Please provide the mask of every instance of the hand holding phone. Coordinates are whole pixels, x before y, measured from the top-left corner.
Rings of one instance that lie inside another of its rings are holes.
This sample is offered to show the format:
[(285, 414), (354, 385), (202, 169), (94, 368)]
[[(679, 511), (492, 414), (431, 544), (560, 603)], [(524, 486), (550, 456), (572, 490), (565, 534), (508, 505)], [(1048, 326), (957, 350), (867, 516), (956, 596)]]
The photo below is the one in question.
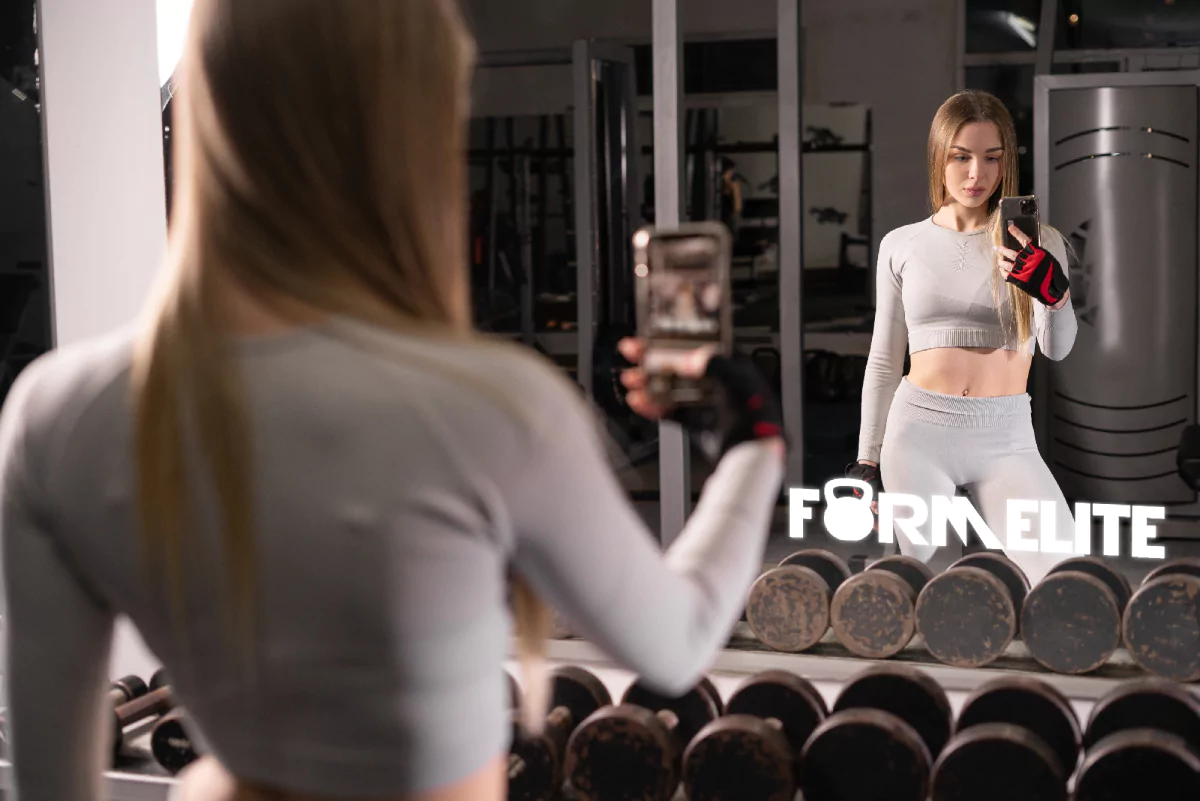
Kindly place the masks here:
[(704, 360), (714, 355), (730, 356), (732, 349), (732, 314), (730, 292), (731, 239), (728, 230), (721, 223), (705, 222), (680, 225), (669, 229), (643, 228), (633, 238), (638, 338), (642, 344), (641, 365), (645, 385), (642, 390), (651, 402), (662, 407), (706, 403), (712, 401), (711, 384), (705, 377)]

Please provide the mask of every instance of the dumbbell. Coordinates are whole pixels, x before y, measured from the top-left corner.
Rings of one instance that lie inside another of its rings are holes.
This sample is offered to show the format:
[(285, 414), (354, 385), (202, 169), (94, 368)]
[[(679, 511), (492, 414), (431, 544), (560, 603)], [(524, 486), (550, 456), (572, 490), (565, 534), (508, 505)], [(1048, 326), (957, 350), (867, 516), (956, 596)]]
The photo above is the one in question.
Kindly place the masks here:
[(959, 713), (953, 737), (934, 765), (931, 801), (1000, 801), (1019, 798), (1023, 801), (1066, 801), (1068, 784), (1079, 757), (1081, 738), (1079, 723), (1068, 701), (1045, 682), (1023, 677), (1006, 677), (985, 683), (969, 695)]
[(1131, 658), (1146, 671), (1161, 677), (1182, 682), (1200, 681), (1200, 560), (1172, 560), (1160, 566), (1147, 576), (1126, 607), (1122, 628), (1123, 639)]
[(741, 801), (794, 801), (799, 774), (799, 756), (807, 739), (828, 714), (824, 699), (809, 682), (791, 672), (768, 670), (751, 677), (742, 683), (727, 702), (726, 714), (703, 727), (686, 748), (683, 759), (682, 782), (688, 801), (723, 801), (735, 798)]
[(991, 552), (980, 552), (963, 557), (927, 583), (916, 601), (916, 625), (930, 654), (943, 663), (959, 667), (978, 667), (988, 664), (1003, 654), (1018, 632), (1023, 604), (1029, 589), (1029, 583), (1023, 572), (1005, 556)]
[(672, 698), (656, 693), (640, 682), (635, 682), (622, 697), (620, 705), (604, 707), (594, 713), (575, 730), (568, 742), (566, 772), (570, 784), (581, 801), (667, 801), (674, 796), (679, 786), (683, 755), (688, 745), (701, 729), (721, 715), (723, 707), (710, 682), (703, 681), (682, 697)]
[(846, 579), (836, 590), (830, 608), (831, 625), (838, 640), (852, 653), (865, 658), (886, 658), (896, 654), (909, 644), (916, 631), (916, 600), (934, 573), (922, 562), (909, 556), (893, 555), (876, 561), (865, 570)]
[(1200, 797), (1200, 701), (1183, 687), (1163, 679), (1145, 679), (1123, 683), (1098, 701), (1092, 710), (1084, 737), (1085, 756), (1076, 781), (1075, 801), (1114, 801), (1118, 799), (1145, 798), (1157, 801), (1195, 800)]
[(156, 682), (152, 679), (150, 686), (154, 689), (132, 700), (115, 707), (113, 711), (114, 736), (113, 741), (113, 759), (117, 759), (124, 742), (124, 730), (132, 725), (166, 713), (172, 710), (174, 703), (171, 687), (164, 682), (165, 677), (154, 675), (159, 679), (157, 688), (154, 688)]
[(1096, 557), (1081, 556), (1064, 560), (1054, 567), (1040, 583), (1030, 591), (1024, 603), (1021, 619), (1021, 635), (1033, 658), (1049, 670), (1067, 674), (1087, 673), (1105, 664), (1120, 645), (1123, 614), (1133, 592), (1126, 578)]
[(950, 734), (951, 708), (942, 688), (926, 674), (908, 666), (878, 665), (859, 674), (845, 686), (834, 703), (832, 714), (817, 727), (804, 746), (801, 759), (801, 785), (804, 801), (842, 801), (846, 799), (887, 799), (891, 801), (926, 801), (934, 755)]
[(830, 621), (830, 606), (835, 592), (852, 573), (842, 558), (828, 551), (812, 549), (794, 553), (760, 576), (751, 587), (746, 606), (746, 620), (757, 639), (771, 650), (794, 653), (804, 651), (820, 641), (828, 629)]
[[(550, 677), (550, 708), (541, 733), (536, 735), (525, 731), (519, 722), (521, 716), (514, 711), (508, 775), (508, 798), (517, 801), (547, 801), (558, 796), (564, 784), (564, 758), (568, 742), (573, 732), (589, 715), (613, 702), (604, 683), (588, 670), (574, 665), (555, 668)], [(513, 709), (520, 704), (518, 695)]]
[(153, 728), (150, 739), (151, 753), (158, 764), (174, 776), (197, 759), (199, 755), (196, 750), (194, 743), (186, 727), (186, 716), (182, 709), (176, 708), (161, 717)]

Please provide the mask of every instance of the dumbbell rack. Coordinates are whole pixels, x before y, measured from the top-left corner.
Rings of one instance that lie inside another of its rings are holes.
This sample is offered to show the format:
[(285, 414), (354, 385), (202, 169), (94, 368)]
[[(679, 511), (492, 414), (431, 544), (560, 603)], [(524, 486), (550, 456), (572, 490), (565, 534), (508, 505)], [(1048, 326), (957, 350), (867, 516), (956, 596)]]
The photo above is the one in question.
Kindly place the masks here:
[[(1124, 680), (1145, 675), (1119, 653), (1097, 673), (1083, 676), (1055, 674), (1039, 669), (1025, 653), (1022, 643), (1015, 642), (1001, 660), (983, 668), (958, 668), (937, 663), (919, 648), (908, 648), (893, 660), (917, 667), (934, 679), (948, 692), (969, 692), (1000, 675), (1033, 675), (1073, 701), (1090, 705)], [(708, 672), (715, 676), (746, 677), (768, 670), (782, 670), (795, 673), (813, 682), (843, 683), (879, 661), (855, 657), (833, 644), (823, 642), (806, 653), (792, 654), (764, 650), (738, 629), (728, 646), (719, 652)], [(177, 782), (148, 758), (145, 765), (106, 772), (108, 785), (105, 801), (166, 801), (171, 788)], [(550, 662), (621, 671), (620, 667), (597, 646), (580, 639), (560, 639), (547, 642), (546, 655)], [(11, 764), (0, 759), (0, 799), (11, 789)], [(1188, 689), (1200, 697), (1200, 685), (1188, 685)], [(511, 653), (517, 653), (515, 641)]]

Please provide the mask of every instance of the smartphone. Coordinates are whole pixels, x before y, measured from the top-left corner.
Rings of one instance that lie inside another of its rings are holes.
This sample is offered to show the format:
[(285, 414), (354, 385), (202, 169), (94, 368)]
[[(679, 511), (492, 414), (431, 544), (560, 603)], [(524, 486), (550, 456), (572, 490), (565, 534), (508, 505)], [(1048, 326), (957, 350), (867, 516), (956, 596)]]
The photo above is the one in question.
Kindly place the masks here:
[(1017, 228), (1030, 237), (1034, 245), (1040, 246), (1040, 223), (1038, 201), (1035, 195), (1027, 196), (1005, 197), (1000, 200), (1000, 212), (1002, 223), (1003, 242), (1005, 247), (1015, 251), (1020, 251), (1022, 246), (1009, 230), (1009, 222), (1015, 222)]
[(647, 375), (647, 393), (654, 402), (680, 405), (705, 404), (713, 398), (707, 381), (678, 374), (681, 363), (705, 348), (715, 355), (730, 355), (733, 340), (730, 267), (731, 255), (731, 234), (724, 224), (717, 222), (694, 222), (666, 228), (645, 227), (636, 232), (633, 240), (638, 337), (646, 344), (642, 365)]

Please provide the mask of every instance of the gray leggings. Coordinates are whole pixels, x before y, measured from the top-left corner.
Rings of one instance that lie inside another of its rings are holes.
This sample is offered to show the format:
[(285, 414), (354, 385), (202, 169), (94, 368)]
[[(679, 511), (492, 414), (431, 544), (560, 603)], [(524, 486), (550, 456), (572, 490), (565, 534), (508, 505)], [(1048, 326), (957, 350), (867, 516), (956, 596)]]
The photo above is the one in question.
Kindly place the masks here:
[[(1074, 542), (1074, 516), (1054, 478), (1038, 451), (1032, 425), (1030, 397), (1026, 394), (997, 397), (965, 397), (929, 392), (903, 379), (899, 385), (889, 411), (881, 453), (880, 470), (885, 492), (910, 494), (919, 497), (929, 506), (931, 515), (917, 529), (929, 545), (914, 544), (897, 524), (892, 527), (901, 552), (929, 563), (935, 552), (931, 535), (932, 497), (953, 497), (960, 486), (970, 494), (971, 503), (1000, 543), (1008, 545), (1007, 500), (1052, 501), (1056, 508), (1055, 539)], [(1005, 550), (1006, 555), (1020, 566), (1032, 584), (1038, 583), (1054, 565), (1071, 554)], [(1040, 539), (1040, 514), (1026, 514), (1030, 524), (1022, 538)], [(952, 526), (947, 526), (947, 543), (952, 547), (961, 540)], [(902, 507), (896, 510), (896, 519), (909, 517), (912, 512)]]

